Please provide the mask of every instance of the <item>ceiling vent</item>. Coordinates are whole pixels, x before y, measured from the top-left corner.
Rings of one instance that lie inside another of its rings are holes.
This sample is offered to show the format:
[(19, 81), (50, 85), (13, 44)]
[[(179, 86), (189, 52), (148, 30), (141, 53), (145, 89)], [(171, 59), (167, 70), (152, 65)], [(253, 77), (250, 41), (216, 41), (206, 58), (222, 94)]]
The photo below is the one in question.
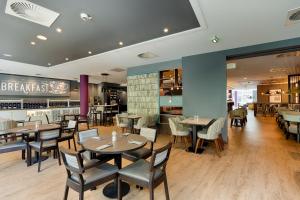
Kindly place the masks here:
[(138, 54), (138, 57), (144, 59), (149, 59), (154, 58), (159, 56), (151, 52), (146, 52), (144, 53)]
[(50, 27), (57, 18), (59, 15), (59, 13), (53, 11), (38, 5), (25, 0), (7, 0), (7, 2), (5, 12), (7, 14), (20, 18), (39, 24), (45, 26)]
[(109, 71), (118, 72), (122, 72), (127, 71), (125, 69), (121, 68), (114, 68)]
[(295, 23), (299, 23), (300, 21), (300, 8), (295, 8), (297, 9), (292, 9), (288, 11), (288, 17), (287, 15), (286, 25), (290, 25)]

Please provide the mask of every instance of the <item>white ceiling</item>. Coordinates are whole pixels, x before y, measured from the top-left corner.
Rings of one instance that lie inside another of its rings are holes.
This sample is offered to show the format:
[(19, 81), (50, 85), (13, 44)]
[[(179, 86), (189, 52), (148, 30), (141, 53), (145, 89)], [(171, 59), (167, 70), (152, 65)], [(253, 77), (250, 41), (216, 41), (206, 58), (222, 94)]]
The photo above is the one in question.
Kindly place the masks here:
[(287, 83), (288, 75), (295, 74), (300, 74), (300, 52), (296, 55), (291, 55), (294, 53), (290, 52), (288, 53), (276, 54), (243, 59), (231, 60), (227, 63), (236, 63), (236, 69), (227, 69), (227, 85), (229, 88), (240, 89), (254, 89), (259, 84), (274, 84)]
[[(120, 73), (108, 71), (113, 68), (125, 68), (175, 59), (190, 55), (210, 52), (252, 45), (269, 42), (293, 38), (300, 37), (300, 23), (289, 26), (285, 26), (286, 19), (288, 10), (295, 8), (300, 7), (300, 0), (275, 0), (263, 0), (228, 0), (224, 1), (216, 0), (190, 0), (191, 3), (201, 25), (203, 25), (205, 20), (206, 26), (188, 31), (145, 42), (96, 55), (47, 68), (33, 65), (13, 62), (5, 60), (0, 60), (0, 72), (4, 73), (30, 75), (41, 74), (46, 77), (70, 79), (78, 78), (80, 74), (99, 74), (105, 71), (113, 75), (105, 81), (120, 83), (125, 80), (126, 74), (125, 72)], [(145, 60), (138, 58), (137, 54), (150, 51), (160, 56), (153, 59)], [(214, 44), (209, 40), (216, 34), (220, 39), (220, 43)], [(91, 78), (90, 82), (99, 83), (101, 80), (100, 76)]]

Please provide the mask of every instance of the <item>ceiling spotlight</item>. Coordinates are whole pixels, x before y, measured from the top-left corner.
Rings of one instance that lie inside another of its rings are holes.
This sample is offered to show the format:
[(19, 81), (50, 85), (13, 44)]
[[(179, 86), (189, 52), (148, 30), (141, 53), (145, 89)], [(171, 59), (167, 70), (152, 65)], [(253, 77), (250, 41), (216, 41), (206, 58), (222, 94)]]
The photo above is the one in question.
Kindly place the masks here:
[(69, 58), (65, 58), (66, 61), (69, 61)]
[(62, 31), (62, 29), (58, 27), (57, 29), (56, 27), (56, 32), (61, 33)]
[(87, 22), (85, 21), (89, 21), (93, 19), (92, 18), (89, 14), (85, 13), (80, 13), (80, 17), (83, 21)]
[(45, 40), (43, 41), (47, 40), (47, 37), (46, 37), (42, 35), (37, 35), (36, 37), (41, 40)]
[(90, 51), (88, 51), (88, 54), (92, 54), (92, 52)]
[(51, 63), (48, 63), (48, 66), (51, 66)]
[(123, 46), (123, 42), (121, 40), (119, 43), (120, 46)]
[(32, 41), (29, 43), (34, 46), (35, 44), (36, 46), (36, 42)]
[(2, 56), (8, 57), (12, 57), (12, 55), (10, 54), (5, 53), (1, 55), (4, 55)]
[(169, 29), (167, 28), (165, 28), (163, 29), (164, 33), (168, 33), (169, 31)]
[(247, 77), (242, 78), (245, 80), (247, 80)]
[(219, 38), (216, 36), (215, 36), (211, 39), (212, 43), (218, 43), (219, 42)]

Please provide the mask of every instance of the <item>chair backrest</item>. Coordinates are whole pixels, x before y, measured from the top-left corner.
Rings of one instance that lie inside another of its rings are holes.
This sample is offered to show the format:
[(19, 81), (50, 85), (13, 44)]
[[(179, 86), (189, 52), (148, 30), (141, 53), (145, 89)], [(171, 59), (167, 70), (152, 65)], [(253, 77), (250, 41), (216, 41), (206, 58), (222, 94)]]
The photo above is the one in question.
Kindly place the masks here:
[(143, 116), (137, 120), (136, 127), (137, 129), (141, 129), (142, 127), (146, 127), (147, 125), (147, 120), (146, 116)]
[(152, 175), (154, 176), (156, 169), (160, 168), (164, 171), (166, 167), (168, 159), (169, 159), (170, 151), (171, 151), (172, 143), (168, 143), (168, 144), (164, 146), (161, 148), (157, 149), (153, 151), (150, 163), (150, 172), (154, 173)]
[(220, 118), (218, 119), (211, 124), (208, 128), (207, 133), (207, 139), (216, 139), (221, 132), (222, 127), (224, 126), (224, 122), (225, 122), (223, 118)]
[(84, 142), (89, 138), (98, 136), (98, 129), (91, 129), (87, 130), (78, 132), (78, 139), (79, 141), (77, 142), (82, 143)]
[(76, 127), (76, 125), (77, 121), (73, 120), (69, 120), (68, 123), (68, 127), (66, 128), (75, 129)]
[(157, 133), (156, 129), (148, 128), (141, 128), (140, 135), (146, 137), (147, 139), (148, 140), (154, 143), (156, 140)]
[(39, 131), (38, 135), (40, 142), (40, 146), (41, 148), (47, 146), (47, 147), (52, 146), (57, 146), (57, 140), (60, 136), (61, 134), (61, 130), (60, 128), (56, 128), (54, 129), (42, 131)]
[[(60, 147), (60, 152), (62, 156), (63, 162), (66, 168), (68, 176), (68, 178), (71, 178), (72, 175), (76, 175), (78, 177), (79, 183), (82, 183), (83, 185), (84, 181), (82, 175), (84, 171), (83, 166), (83, 161), (80, 154), (81, 153), (73, 152), (62, 147)], [(72, 180), (75, 181), (77, 180)]]
[(171, 130), (172, 135), (175, 135), (177, 130), (176, 126), (175, 122), (176, 124), (175, 120), (176, 121), (175, 117), (171, 117), (167, 120), (169, 121), (169, 125)]
[(75, 120), (76, 120), (76, 119), (75, 115), (67, 114), (68, 115), (64, 115), (64, 121)]

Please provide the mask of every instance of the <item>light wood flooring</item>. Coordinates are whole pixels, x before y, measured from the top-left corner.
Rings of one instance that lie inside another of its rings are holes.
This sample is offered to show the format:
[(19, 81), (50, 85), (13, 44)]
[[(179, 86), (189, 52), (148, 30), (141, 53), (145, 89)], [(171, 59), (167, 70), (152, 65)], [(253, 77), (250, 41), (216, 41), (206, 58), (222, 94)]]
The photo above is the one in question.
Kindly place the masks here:
[[(280, 200), (295, 200), (300, 199), (300, 144), (297, 144), (294, 139), (287, 140), (283, 137), (281, 130), (277, 127), (274, 119), (269, 117), (260, 117), (254, 118), (252, 113), (249, 113), (248, 122), (244, 129), (234, 127), (229, 129), (229, 143), (222, 154), (221, 158), (216, 156), (213, 145), (209, 145), (202, 155), (197, 155), (183, 151), (183, 145), (177, 144), (172, 150), (167, 170), (170, 194), (171, 200)], [(26, 167), (26, 164), (22, 161), (20, 152), (14, 153), (0, 154), (0, 200), (51, 200), (62, 199), (63, 195), (66, 178), (66, 173), (63, 165), (58, 166), (57, 160), (50, 158), (42, 163), (42, 172), (37, 174), (37, 166)], [(138, 190), (132, 185), (130, 193), (122, 199), (127, 200), (138, 200), (149, 199), (148, 189)], [(90, 200), (95, 199), (107, 199), (102, 194), (103, 185), (92, 191), (85, 192), (85, 199)], [(161, 185), (155, 191), (155, 200), (165, 199), (163, 185)], [(166, 143), (169, 139), (169, 135), (159, 135), (156, 147)], [(78, 199), (78, 194), (70, 189), (69, 195), (69, 199)], [(108, 128), (100, 127), (100, 132), (106, 134), (111, 132), (112, 128)], [(126, 165), (131, 162), (124, 161), (123, 164)]]

